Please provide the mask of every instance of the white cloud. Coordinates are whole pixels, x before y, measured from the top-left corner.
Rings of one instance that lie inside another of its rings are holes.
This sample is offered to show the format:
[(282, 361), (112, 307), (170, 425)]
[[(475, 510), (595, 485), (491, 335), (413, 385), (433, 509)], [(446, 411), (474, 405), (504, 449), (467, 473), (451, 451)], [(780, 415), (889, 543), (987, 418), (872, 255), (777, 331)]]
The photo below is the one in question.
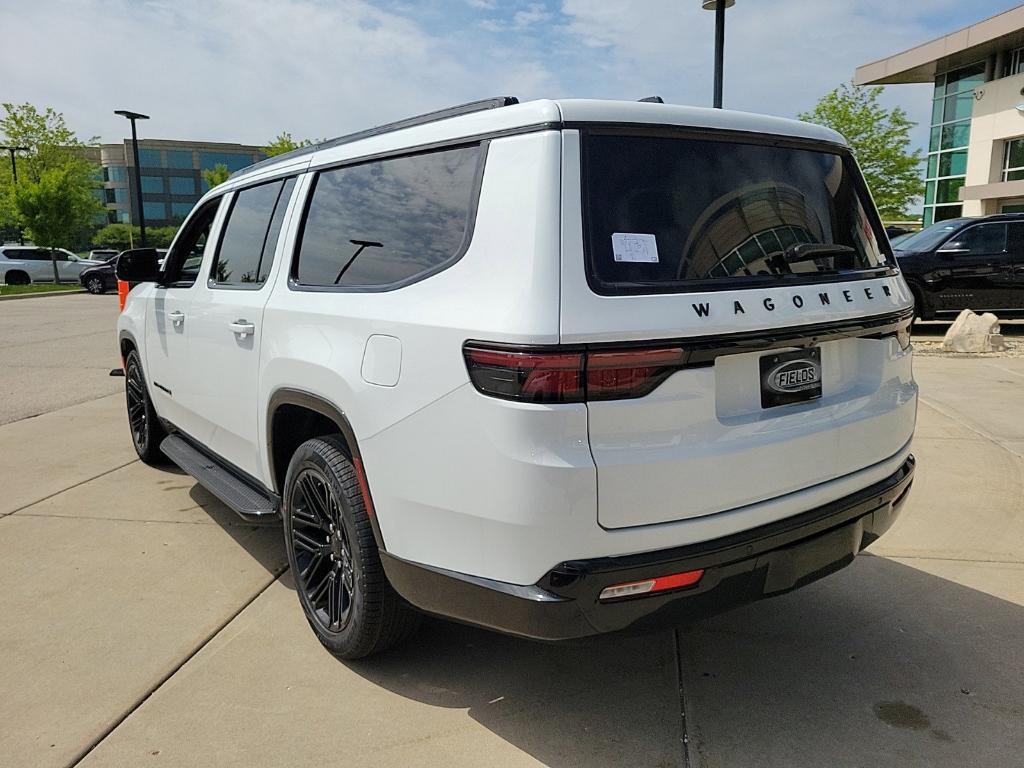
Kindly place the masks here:
[(5, 73), (2, 100), (55, 106), (82, 137), (99, 133), (104, 141), (118, 141), (127, 134), (127, 122), (112, 115), (113, 109), (130, 108), (149, 114), (153, 119), (139, 125), (144, 137), (264, 142), (283, 129), (298, 137), (330, 136), (494, 93), (520, 92), (519, 83), (534, 89), (558, 89), (556, 79), (530, 50), (497, 53), (482, 46), (466, 46), (428, 31), (411, 18), (378, 8), (363, 0), (177, 0), (79, 0), (74, 3), (21, 3), (5, 10), (6, 28), (23, 30), (0, 45), (0, 70)]
[(497, 0), (466, 0), (468, 5), (473, 8), (483, 10), (493, 10), (497, 8)]
[(539, 3), (533, 3), (528, 6), (526, 10), (518, 11), (513, 15), (513, 23), (517, 29), (521, 29), (552, 19), (552, 14), (548, 12), (543, 4)]

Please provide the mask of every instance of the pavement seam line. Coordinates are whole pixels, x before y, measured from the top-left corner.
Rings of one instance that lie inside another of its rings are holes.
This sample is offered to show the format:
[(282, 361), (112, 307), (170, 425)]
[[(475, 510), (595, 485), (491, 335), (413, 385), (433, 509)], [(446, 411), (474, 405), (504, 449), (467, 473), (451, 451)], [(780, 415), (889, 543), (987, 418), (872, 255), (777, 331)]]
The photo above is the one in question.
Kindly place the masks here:
[(132, 703), (128, 709), (81, 751), (67, 764), (67, 768), (74, 768), (82, 762), (163, 686), (239, 616), (245, 610), (279, 580), (288, 569), (287, 564), (272, 573), (272, 578), (196, 645), (180, 662), (176, 663), (146, 691)]
[(678, 692), (678, 701), (681, 731), (682, 760), (684, 768), (692, 768), (692, 763), (690, 755), (690, 742), (688, 730), (686, 699), (684, 694), (683, 679), (682, 652), (678, 629), (672, 630), (676, 677)]
[(1020, 458), (1024, 458), (1024, 454), (1022, 454), (1004, 444), (1000, 439), (976, 427), (954, 413), (920, 396), (919, 401), (936, 412), (954, 421), (962, 426), (996, 445), (1014, 456)]
[(1024, 565), (1024, 560), (1007, 560), (963, 558), (941, 556), (913, 555), (896, 554), (889, 552), (876, 552), (875, 555), (881, 557), (889, 559), (912, 560), (931, 560), (947, 562), (977, 563), (1015, 565)]
[(87, 483), (117, 471), (126, 467), (139, 461), (139, 459), (134, 459), (126, 463), (105, 471), (47, 495), (15, 509), (9, 512), (0, 514), (0, 519), (16, 514), (35, 505), (59, 495)]

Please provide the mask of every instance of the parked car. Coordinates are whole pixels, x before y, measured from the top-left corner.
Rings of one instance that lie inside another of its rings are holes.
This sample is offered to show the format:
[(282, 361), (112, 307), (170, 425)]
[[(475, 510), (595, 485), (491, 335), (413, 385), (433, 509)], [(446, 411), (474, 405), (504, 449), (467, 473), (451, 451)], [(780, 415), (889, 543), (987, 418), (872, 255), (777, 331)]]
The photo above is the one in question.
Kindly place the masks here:
[(956, 218), (934, 224), (895, 245), (895, 252), (902, 272), (914, 295), (917, 316), (924, 320), (954, 316), (963, 310), (990, 311), (1002, 316), (1024, 315), (1024, 214), (1013, 213), (974, 218)]
[[(0, 248), (0, 281), (10, 285), (22, 285), (34, 282), (53, 282), (54, 277), (50, 249), (34, 246), (5, 245)], [(65, 249), (54, 249), (57, 263), (58, 275), (61, 281), (77, 281), (82, 270), (99, 264), (100, 262), (84, 259)]]
[(104, 263), (108, 263), (117, 257), (119, 251), (112, 249), (96, 249), (89, 252), (89, 259)]
[(910, 450), (917, 405), (909, 336), (912, 302), (854, 157), (837, 132), (775, 117), (647, 103), (497, 99), (425, 115), (280, 156), (243, 170), (205, 195), (182, 226), (161, 270), (153, 250), (127, 251), (118, 258), (117, 276), (136, 285), (118, 322), (131, 436), (140, 459), (152, 464), (167, 455), (246, 519), (283, 518), (285, 544), (302, 609), (322, 645), (345, 659), (374, 654), (409, 635), (421, 611), (519, 635), (553, 640), (683, 620), (797, 588), (843, 567), (887, 529), (907, 497), (916, 464)]
[[(105, 262), (89, 268), (82, 271), (79, 278), (81, 285), (93, 294), (102, 294), (109, 290), (117, 290), (117, 281), (115, 270), (117, 255)], [(161, 256), (166, 255), (166, 249), (156, 249)]]

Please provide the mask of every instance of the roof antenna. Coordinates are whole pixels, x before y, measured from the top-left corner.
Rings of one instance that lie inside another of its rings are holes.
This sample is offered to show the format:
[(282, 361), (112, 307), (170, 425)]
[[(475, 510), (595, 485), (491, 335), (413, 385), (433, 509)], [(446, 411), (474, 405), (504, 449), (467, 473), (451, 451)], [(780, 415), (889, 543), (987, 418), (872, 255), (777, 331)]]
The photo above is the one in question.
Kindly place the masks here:
[(661, 96), (654, 95), (642, 98), (638, 100), (639, 102), (652, 103), (664, 104), (665, 102)]

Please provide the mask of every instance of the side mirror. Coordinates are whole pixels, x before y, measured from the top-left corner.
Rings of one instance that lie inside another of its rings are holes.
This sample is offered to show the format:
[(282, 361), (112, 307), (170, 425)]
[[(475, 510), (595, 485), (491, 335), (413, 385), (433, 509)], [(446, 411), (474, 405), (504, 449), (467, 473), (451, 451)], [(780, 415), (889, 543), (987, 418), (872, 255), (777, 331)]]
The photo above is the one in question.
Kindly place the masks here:
[(117, 279), (131, 283), (158, 282), (160, 275), (157, 252), (155, 248), (140, 248), (123, 251), (119, 256), (116, 263), (115, 272)]

